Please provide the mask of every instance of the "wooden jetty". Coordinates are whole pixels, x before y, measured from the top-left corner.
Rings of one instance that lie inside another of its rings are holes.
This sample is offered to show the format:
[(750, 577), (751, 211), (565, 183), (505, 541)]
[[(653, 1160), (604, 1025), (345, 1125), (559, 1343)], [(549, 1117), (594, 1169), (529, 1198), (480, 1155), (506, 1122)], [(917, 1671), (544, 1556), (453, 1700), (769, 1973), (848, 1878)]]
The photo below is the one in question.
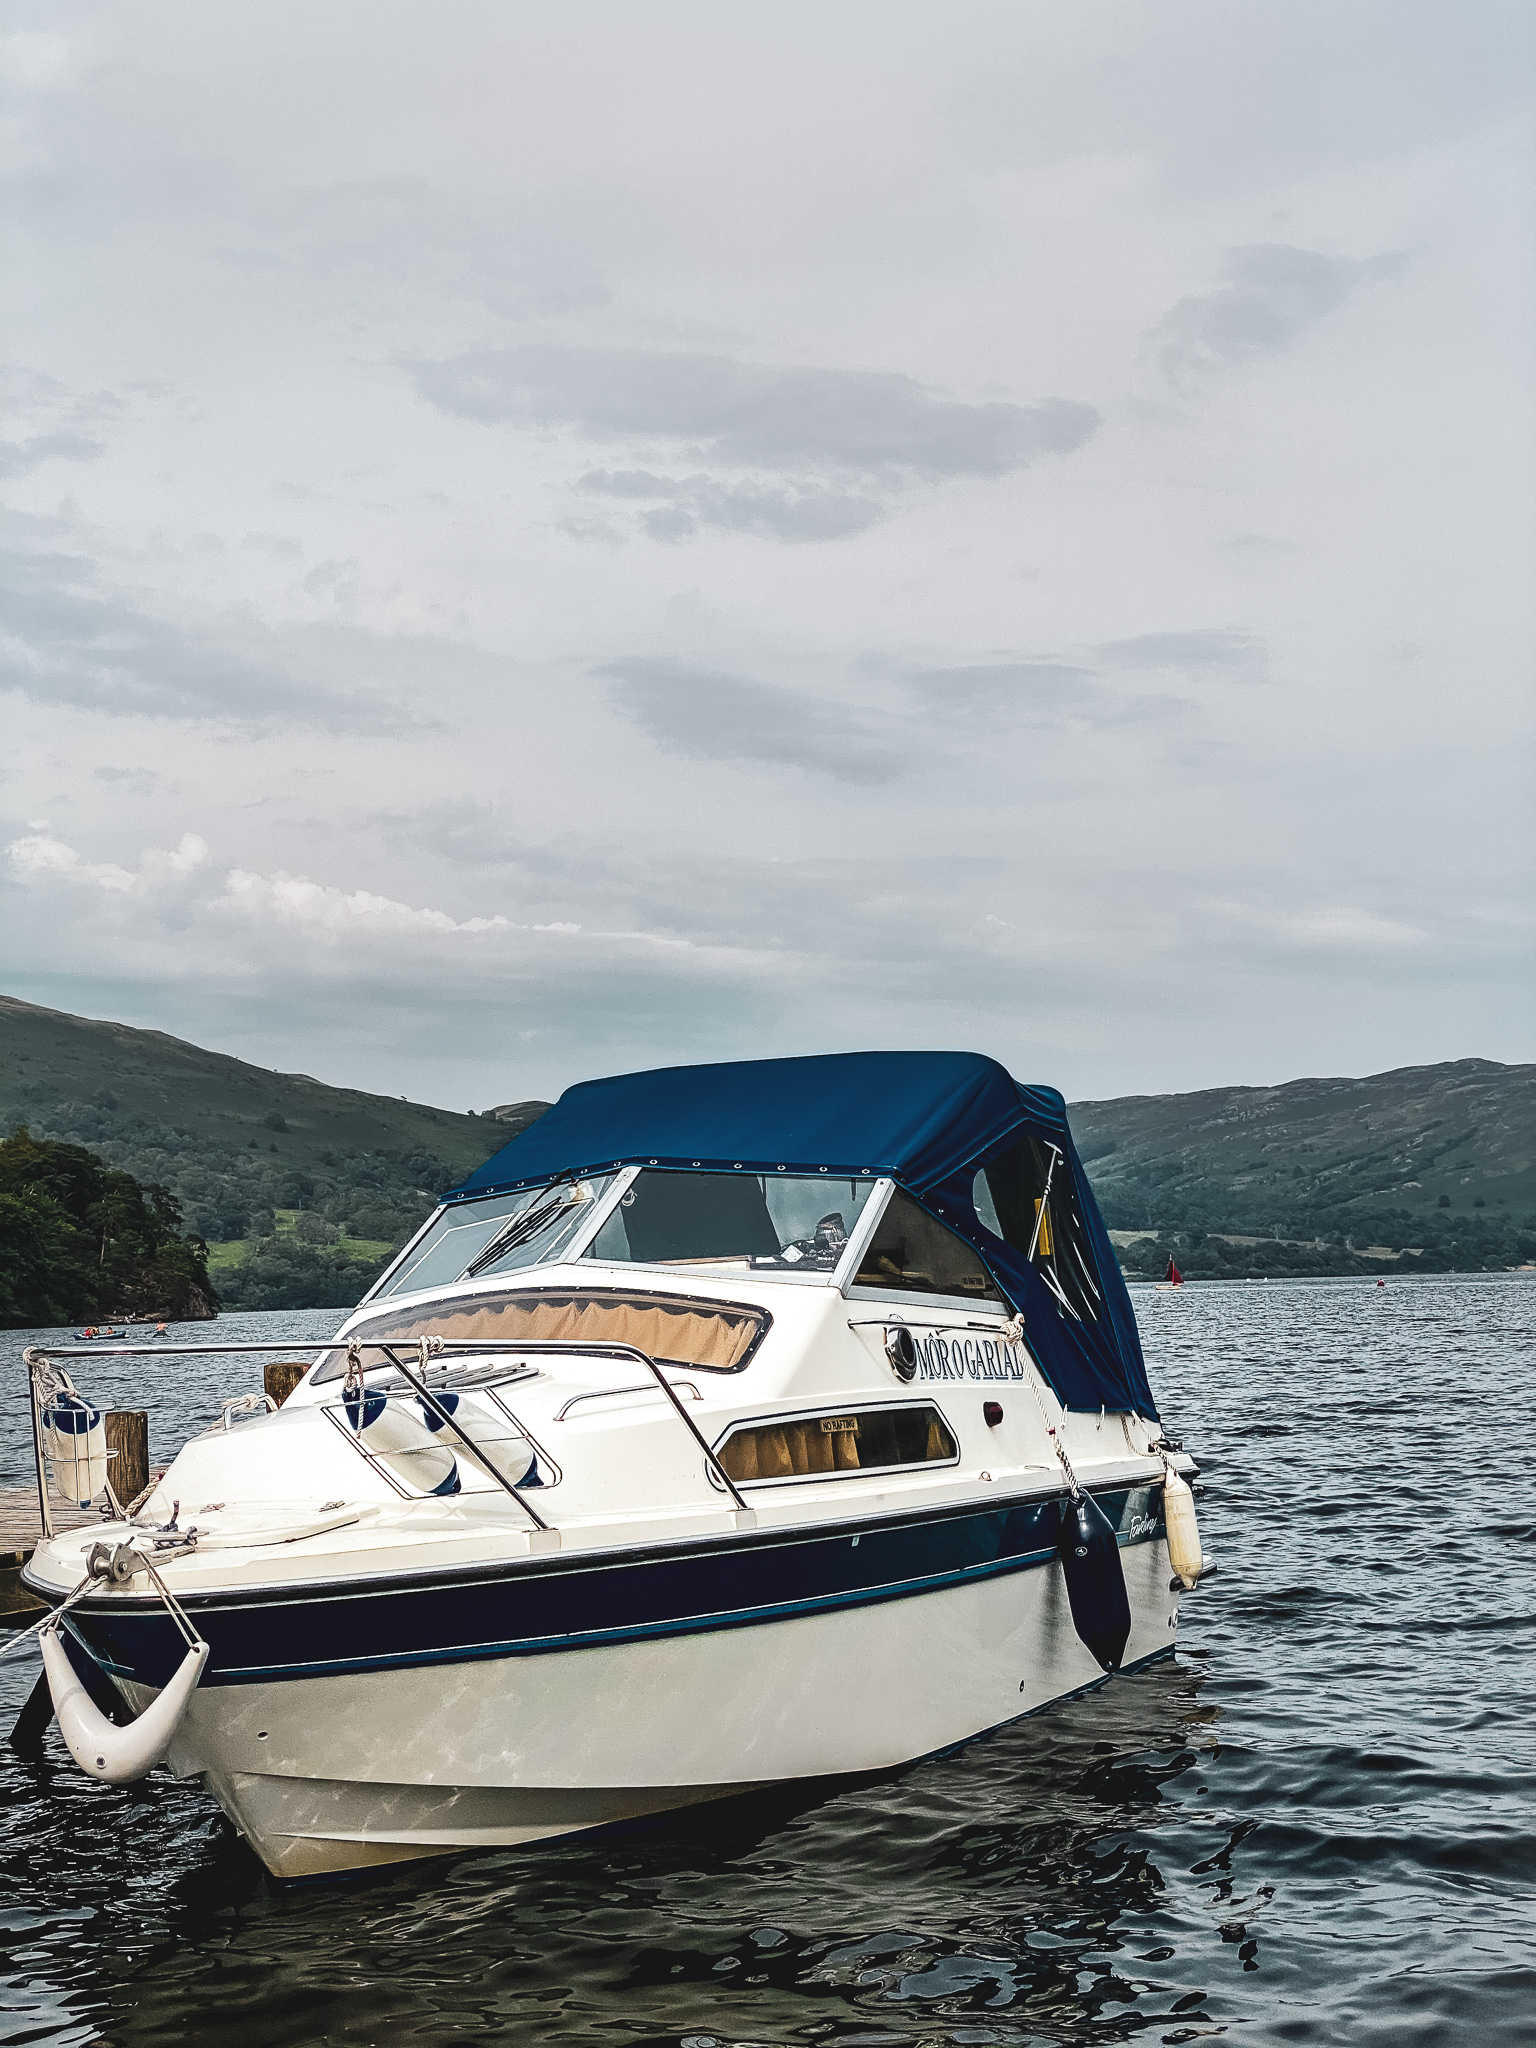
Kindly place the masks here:
[[(41, 1612), (44, 1606), (21, 1583), (21, 1572), (41, 1538), (36, 1489), (32, 1487), (0, 1491), (0, 1627), (16, 1624)], [(55, 1500), (50, 1503), (55, 1533), (83, 1528), (105, 1521), (108, 1511), (99, 1506), (85, 1509), (66, 1507)], [(150, 1476), (157, 1481), (163, 1472), (154, 1469)]]
[[(35, 1485), (20, 1489), (0, 1490), (0, 1628), (41, 1612), (44, 1604), (33, 1597), (21, 1583), (20, 1574), (41, 1536)], [(103, 1415), (108, 1448), (112, 1456), (113, 1486), (120, 1499), (133, 1503), (163, 1476), (166, 1467), (149, 1464), (147, 1410), (108, 1410)], [(264, 1389), (276, 1406), (281, 1406), (308, 1368), (304, 1362), (268, 1362), (264, 1369)], [(103, 1507), (67, 1508), (54, 1499), (50, 1506), (56, 1532), (82, 1528), (106, 1518)]]
[[(36, 1487), (0, 1491), (0, 1623), (40, 1613), (44, 1605), (22, 1586), (19, 1575), (41, 1537)], [(52, 1512), (56, 1531), (80, 1528), (102, 1519), (99, 1509), (68, 1509), (53, 1503)]]

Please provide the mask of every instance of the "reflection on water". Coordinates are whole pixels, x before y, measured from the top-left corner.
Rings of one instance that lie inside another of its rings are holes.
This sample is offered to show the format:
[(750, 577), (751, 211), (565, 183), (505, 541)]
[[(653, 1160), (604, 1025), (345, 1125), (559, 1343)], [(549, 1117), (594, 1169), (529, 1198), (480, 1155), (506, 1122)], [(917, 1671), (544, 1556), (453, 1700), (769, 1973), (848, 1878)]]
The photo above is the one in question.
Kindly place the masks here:
[[(268, 1881), (200, 1789), (161, 1776), (123, 1792), (85, 1782), (52, 1734), (42, 1765), (0, 1753), (8, 1964), (0, 2041), (143, 2043), (214, 2038), (240, 2044), (514, 2041), (644, 2045), (1184, 2042), (1233, 2030), (1248, 2042), (1512, 2043), (1527, 2038), (1531, 1872), (1528, 1626), (1519, 1565), (1531, 1556), (1531, 1287), (1501, 1281), (1210, 1287), (1136, 1298), (1168, 1420), (1203, 1457), (1202, 1523), (1221, 1574), (1186, 1605), (1181, 1655), (948, 1756), (881, 1779), (791, 1789), (596, 1840), (473, 1857), (341, 1885), (281, 1890)], [(36, 1670), (6, 1664), (0, 1698), (14, 1709)], [(238, 1388), (224, 1367), (206, 1396)], [(1454, 1437), (1440, 1435), (1454, 1388)]]
[[(1168, 1790), (1212, 1752), (1212, 1725), (1197, 1720), (1201, 1669), (1164, 1665), (903, 1777), (742, 1801), (657, 1828), (536, 1853), (492, 1854), (359, 1883), (280, 1890), (270, 1884), (198, 1791), (165, 1782), (105, 1797), (66, 1762), (12, 1770), (7, 1815), (13, 1904), (28, 1903), (24, 1959), (78, 1955), (85, 1967), (55, 2006), (112, 2041), (144, 2042), (205, 2026), (216, 2002), (239, 2012), (234, 2038), (252, 2044), (389, 2035), (433, 2039), (524, 2024), (545, 2040), (594, 2040), (616, 2026), (628, 2040), (642, 2011), (652, 2038), (790, 2038), (809, 2026), (836, 2035), (858, 2018), (903, 2038), (959, 2026), (962, 2039), (1005, 2038), (1093, 2015), (1096, 2039), (1121, 2040), (1159, 2014), (1176, 2027), (1202, 1989), (1171, 1961), (1158, 1840)], [(973, 2029), (1006, 2012), (1007, 2033)]]

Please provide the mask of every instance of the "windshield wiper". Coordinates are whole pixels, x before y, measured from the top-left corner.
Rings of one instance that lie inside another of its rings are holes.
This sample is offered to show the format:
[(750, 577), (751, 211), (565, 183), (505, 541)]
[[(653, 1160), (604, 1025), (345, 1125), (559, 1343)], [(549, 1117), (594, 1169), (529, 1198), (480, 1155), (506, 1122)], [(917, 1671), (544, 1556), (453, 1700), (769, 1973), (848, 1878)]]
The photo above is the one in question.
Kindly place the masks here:
[(518, 1213), (470, 1264), (460, 1276), (460, 1280), (475, 1277), (507, 1253), (528, 1243), (567, 1210), (585, 1205), (593, 1198), (585, 1183), (576, 1183)]

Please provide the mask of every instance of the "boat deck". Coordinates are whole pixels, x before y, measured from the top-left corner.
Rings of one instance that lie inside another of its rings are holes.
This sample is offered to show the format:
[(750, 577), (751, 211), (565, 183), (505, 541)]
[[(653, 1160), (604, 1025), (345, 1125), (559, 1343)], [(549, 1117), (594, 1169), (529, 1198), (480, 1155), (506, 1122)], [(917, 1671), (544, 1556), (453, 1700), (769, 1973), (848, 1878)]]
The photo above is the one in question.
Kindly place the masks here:
[[(41, 1612), (43, 1605), (20, 1582), (20, 1573), (41, 1538), (35, 1486), (0, 1491), (0, 1624)], [(100, 1509), (67, 1508), (55, 1503), (52, 1510), (56, 1530), (62, 1531), (85, 1527), (101, 1518)]]

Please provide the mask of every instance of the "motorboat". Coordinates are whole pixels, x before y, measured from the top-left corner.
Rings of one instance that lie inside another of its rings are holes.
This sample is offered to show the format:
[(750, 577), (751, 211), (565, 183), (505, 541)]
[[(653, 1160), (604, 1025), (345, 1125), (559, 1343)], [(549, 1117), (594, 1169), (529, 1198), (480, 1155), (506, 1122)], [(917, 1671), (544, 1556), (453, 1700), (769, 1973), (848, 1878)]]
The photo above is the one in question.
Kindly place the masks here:
[[(581, 1083), (452, 1191), (281, 1401), (240, 1385), (137, 1503), (120, 1503), (90, 1464), (93, 1408), (45, 1347), (28, 1352), (42, 1509), (94, 1489), (105, 1518), (41, 1541), (23, 1576), (53, 1610), (40, 1626), (51, 1705), (87, 1774), (118, 1783), (165, 1759), (178, 1776), (199, 1776), (270, 1872), (291, 1880), (598, 1829), (788, 1781), (889, 1769), (934, 1754), (1171, 1652), (1182, 1594), (1204, 1573), (1188, 1483), (1193, 1460), (1163, 1434), (1124, 1286), (1058, 1095), (977, 1054), (879, 1052), (663, 1069)], [(258, 1347), (197, 1344), (245, 1368)]]

